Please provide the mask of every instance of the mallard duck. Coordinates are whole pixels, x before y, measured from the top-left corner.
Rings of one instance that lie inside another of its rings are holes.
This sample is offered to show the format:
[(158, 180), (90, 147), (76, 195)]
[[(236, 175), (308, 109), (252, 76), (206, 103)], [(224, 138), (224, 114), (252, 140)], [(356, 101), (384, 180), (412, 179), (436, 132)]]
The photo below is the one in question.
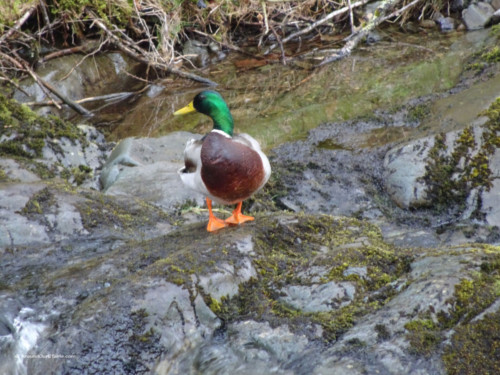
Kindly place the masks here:
[[(214, 91), (203, 91), (195, 96), (192, 102), (173, 114), (180, 115), (196, 111), (209, 116), (213, 121), (213, 130), (200, 140), (191, 139), (187, 142), (184, 154), (185, 166), (179, 170), (180, 177), (185, 186), (204, 195), (209, 212), (208, 231), (212, 232), (230, 225), (237, 225), (254, 219), (254, 217), (241, 214), (242, 202), (251, 196), (263, 187), (270, 177), (271, 171), (269, 160), (261, 150), (259, 143), (248, 134), (233, 135), (234, 124), (232, 115), (226, 103), (220, 94)], [(237, 204), (231, 216), (224, 221), (214, 216), (212, 209), (212, 201), (227, 205)]]

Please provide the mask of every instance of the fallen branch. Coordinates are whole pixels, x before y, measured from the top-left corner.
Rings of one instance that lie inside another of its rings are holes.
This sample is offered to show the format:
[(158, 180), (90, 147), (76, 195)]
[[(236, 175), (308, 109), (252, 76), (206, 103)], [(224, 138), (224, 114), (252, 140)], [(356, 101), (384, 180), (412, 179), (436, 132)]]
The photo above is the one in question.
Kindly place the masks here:
[[(114, 93), (100, 96), (83, 98), (84, 99), (75, 100), (74, 102), (79, 104), (98, 101), (123, 100), (133, 95), (138, 94), (144, 90), (140, 90), (136, 92), (126, 92)], [(29, 102), (23, 103), (29, 106), (50, 106), (59, 104), (63, 104), (63, 102), (57, 102), (53, 100), (42, 102)]]
[[(333, 18), (348, 12), (353, 9), (366, 4), (372, 0), (360, 0), (348, 6), (334, 11), (317, 21), (311, 24), (307, 27), (299, 31), (294, 33), (283, 39), (282, 39), (281, 43), (285, 43), (292, 39), (304, 34), (308, 33), (315, 28), (327, 22)], [(274, 43), (264, 52), (264, 56), (270, 53), (270, 51), (277, 47), (280, 44)]]
[[(344, 47), (324, 59), (317, 67), (342, 59), (350, 55), (352, 51), (358, 44), (370, 32), (382, 23), (391, 18), (396, 17), (408, 9), (414, 6), (422, 0), (415, 0), (405, 6), (387, 15), (382, 10), (382, 14), (373, 18), (367, 25), (355, 33), (350, 35), (347, 42)], [(393, 9), (391, 8), (402, 0), (387, 0), (378, 8), (389, 9)]]
[[(93, 116), (92, 112), (89, 111), (77, 103), (76, 103), (60, 92), (60, 91), (37, 75), (31, 68), (28, 63), (21, 58), (15, 52), (16, 59), (31, 76), (40, 87), (48, 89), (52, 93), (60, 99), (71, 108), (80, 114), (89, 117)], [(58, 104), (54, 104), (59, 108)]]
[(91, 117), (93, 116), (92, 112), (89, 111), (77, 103), (73, 101), (63, 94), (53, 86), (39, 77), (38, 76), (38, 81), (42, 84), (49, 90), (63, 101), (67, 105), (78, 113), (82, 115), (87, 117)]
[(141, 52), (136, 52), (131, 48), (127, 46), (114, 34), (106, 27), (103, 22), (93, 15), (91, 15), (94, 23), (112, 39), (117, 48), (133, 59), (139, 62), (149, 66), (155, 69), (179, 76), (188, 79), (212, 86), (216, 86), (217, 84), (209, 79), (174, 68), (165, 63), (154, 61), (148, 58), (148, 53), (137, 46), (134, 49)]
[(77, 53), (88, 53), (96, 49), (99, 43), (93, 41), (89, 41), (82, 45), (73, 47), (61, 50), (55, 51), (43, 56), (39, 63), (43, 63), (55, 58)]
[(275, 36), (275, 37), (279, 44), (281, 52), (281, 61), (283, 65), (286, 65), (286, 56), (282, 41), (281, 40), (279, 36), (275, 30), (273, 26), (269, 26), (271, 27), (271, 30)]

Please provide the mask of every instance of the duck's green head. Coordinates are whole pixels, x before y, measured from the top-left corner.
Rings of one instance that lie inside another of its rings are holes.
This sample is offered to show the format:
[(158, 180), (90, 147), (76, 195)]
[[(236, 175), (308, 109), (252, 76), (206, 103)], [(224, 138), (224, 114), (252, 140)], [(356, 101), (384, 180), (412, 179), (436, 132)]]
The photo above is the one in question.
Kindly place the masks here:
[(192, 102), (174, 113), (174, 115), (179, 115), (189, 113), (195, 111), (202, 113), (208, 116), (213, 120), (214, 128), (222, 131), (231, 136), (233, 135), (233, 131), (234, 125), (232, 116), (226, 103), (220, 94), (215, 91), (203, 91), (196, 95)]

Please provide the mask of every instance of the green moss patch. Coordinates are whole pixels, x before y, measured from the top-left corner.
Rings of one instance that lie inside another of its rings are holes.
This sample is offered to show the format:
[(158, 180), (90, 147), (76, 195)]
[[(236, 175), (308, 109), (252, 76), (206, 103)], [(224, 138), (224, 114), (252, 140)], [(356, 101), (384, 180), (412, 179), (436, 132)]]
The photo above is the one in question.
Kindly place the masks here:
[(8, 181), (8, 178), (6, 173), (0, 166), (0, 182), (4, 182)]
[(443, 335), (434, 322), (430, 319), (418, 319), (410, 322), (405, 325), (405, 329), (409, 330), (407, 337), (410, 343), (410, 353), (417, 355), (429, 356), (436, 352), (437, 349), (443, 340)]
[(430, 103), (422, 103), (424, 104), (419, 104), (409, 109), (406, 118), (407, 121), (411, 123), (419, 123), (424, 119), (429, 116), (431, 112), (431, 108)]
[(500, 373), (500, 311), (484, 316), (481, 320), (462, 326), (457, 327), (455, 333), (452, 337), (450, 346), (446, 348), (443, 356), (443, 360), (446, 366), (448, 375), (488, 375)]
[[(298, 222), (290, 225), (281, 225), (277, 223), (269, 223), (256, 239), (260, 257), (253, 262), (259, 276), (248, 285), (243, 285), (240, 294), (227, 302), (233, 314), (238, 310), (238, 315), (254, 315), (254, 319), (263, 319), (277, 324), (286, 323), (298, 331), (307, 322), (321, 325), (324, 331), (323, 336), (326, 340), (334, 340), (349, 328), (362, 316), (379, 308), (393, 296), (391, 289), (381, 290), (385, 286), (408, 270), (410, 258), (383, 242), (378, 228), (367, 223), (355, 219), (339, 218), (324, 215), (319, 217), (305, 215), (299, 217)], [(304, 312), (291, 307), (281, 300), (281, 288), (287, 285), (308, 285), (313, 283), (303, 275), (314, 266), (323, 268), (328, 271), (320, 278), (319, 284), (331, 281), (349, 281), (356, 286), (356, 295), (351, 304), (324, 312)], [(367, 267), (367, 278), (343, 272), (350, 267)], [(370, 291), (382, 291), (377, 297), (365, 299)], [(233, 319), (237, 316), (233, 315), (226, 318)]]
[(493, 47), (482, 54), (481, 57), (484, 60), (489, 63), (495, 63), (500, 61), (500, 48), (497, 46), (495, 46)]
[(35, 214), (36, 215), (41, 215), (52, 207), (56, 202), (53, 192), (47, 187), (37, 193), (33, 195), (22, 210), (22, 213), (27, 216)]
[(445, 134), (440, 134), (435, 137), (434, 145), (429, 152), (426, 172), (422, 179), (426, 183), (430, 200), (436, 209), (440, 211), (456, 204), (460, 212), (465, 205), (465, 201), (473, 189), (488, 190), (492, 187), (493, 176), (489, 163), (490, 158), (500, 146), (500, 98), (491, 104), (489, 109), (479, 114), (488, 117), (487, 123), (483, 126), (482, 139), (476, 139), (472, 128), (468, 127), (461, 131), (454, 143), (452, 151), (448, 150)]

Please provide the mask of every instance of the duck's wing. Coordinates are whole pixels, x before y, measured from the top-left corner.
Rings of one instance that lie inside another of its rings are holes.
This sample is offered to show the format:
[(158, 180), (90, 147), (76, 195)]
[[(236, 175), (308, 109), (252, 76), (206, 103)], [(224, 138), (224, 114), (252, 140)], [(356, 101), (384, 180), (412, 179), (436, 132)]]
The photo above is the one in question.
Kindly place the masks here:
[(251, 136), (249, 134), (243, 133), (239, 133), (241, 134), (236, 134), (232, 137), (233, 141), (241, 143), (255, 150), (255, 151), (259, 151), (261, 150), (260, 145), (257, 140), (256, 140)]
[(249, 147), (258, 153), (261, 159), (263, 165), (264, 173), (264, 177), (260, 186), (259, 189), (263, 187), (268, 180), (271, 174), (271, 167), (269, 161), (267, 157), (261, 150), (260, 144), (250, 135), (245, 133), (240, 133), (242, 134), (237, 134), (233, 136), (233, 140), (237, 142), (241, 143)]

